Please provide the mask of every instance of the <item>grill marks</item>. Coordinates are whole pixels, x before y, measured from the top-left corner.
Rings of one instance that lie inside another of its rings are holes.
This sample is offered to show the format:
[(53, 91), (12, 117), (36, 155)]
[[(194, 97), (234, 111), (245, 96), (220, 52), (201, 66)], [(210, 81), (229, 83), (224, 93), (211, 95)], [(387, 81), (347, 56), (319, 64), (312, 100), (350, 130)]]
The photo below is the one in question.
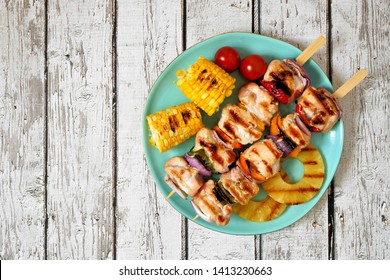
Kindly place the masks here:
[(249, 171), (252, 177), (259, 182), (262, 182), (273, 176), (277, 173), (279, 169), (280, 159), (283, 153), (276, 148), (275, 144), (271, 141), (273, 140), (265, 139), (256, 143), (243, 152), (242, 157), (247, 160)]
[(316, 128), (320, 131), (325, 132), (329, 130), (339, 119), (342, 111), (334, 97), (327, 90), (323, 88), (316, 89), (310, 86), (303, 94), (301, 99), (297, 103), (302, 106), (303, 112), (310, 126), (314, 126)]
[(279, 72), (271, 72), (270, 75), (274, 80), (274, 83), (276, 88), (281, 90), (286, 94), (289, 96), (291, 96), (291, 92), (289, 88), (285, 83), (284, 81), (287, 79), (289, 79), (293, 78), (293, 73), (289, 71), (281, 71)]
[(235, 135), (234, 131), (230, 123), (224, 123), (223, 128), (230, 134)]
[(309, 178), (324, 178), (324, 174), (322, 173), (318, 173), (320, 174), (306, 174), (302, 177)]
[[(231, 109), (230, 111), (229, 109), (229, 114), (235, 122), (244, 127), (248, 127), (249, 128), (248, 132), (255, 137), (258, 138), (261, 136), (261, 133), (259, 133), (255, 130), (250, 128), (255, 128), (256, 126), (256, 125), (241, 118), (239, 114), (236, 113), (236, 111)], [(241, 108), (244, 110), (246, 109)]]
[(325, 90), (321, 88), (317, 90), (314, 90), (315, 95), (318, 99), (323, 105), (329, 115), (334, 116), (338, 113), (335, 110), (336, 107), (333, 101), (328, 98), (326, 92), (324, 91)]
[[(301, 163), (304, 165), (316, 165), (319, 163), (315, 161), (306, 161)], [(305, 151), (308, 151), (306, 148)]]
[(267, 172), (271, 174), (273, 173), (273, 169), (271, 165), (270, 165), (268, 161), (261, 159), (263, 160), (261, 160), (263, 164), (267, 170)]
[(264, 130), (264, 126), (252, 113), (248, 111), (242, 103), (238, 103), (237, 105), (230, 104), (226, 105), (222, 112), (222, 116), (218, 124), (222, 131), (226, 133), (231, 139), (235, 139), (240, 144), (244, 145), (252, 143), (260, 138)]
[(271, 190), (273, 191), (268, 190), (267, 192), (272, 195), (272, 194), (279, 193), (313, 193), (313, 192), (317, 193), (319, 189), (315, 186), (307, 186), (309, 187), (305, 187), (290, 189), (286, 189), (288, 188), (282, 189), (282, 188), (275, 190)]
[(191, 116), (192, 116), (190, 111), (184, 111), (181, 113), (183, 120), (186, 125), (191, 118)]
[(233, 209), (232, 205), (219, 201), (217, 197), (214, 192), (215, 184), (213, 180), (208, 180), (203, 186), (197, 195), (194, 196), (193, 201), (205, 215), (209, 217), (211, 223), (215, 221), (217, 225), (225, 225), (229, 222)]
[(241, 118), (234, 110), (230, 109), (229, 112), (229, 114), (235, 122), (243, 126), (247, 125), (245, 124), (247, 123), (243, 120)]
[(208, 142), (206, 138), (200, 138), (199, 142), (201, 146), (205, 147), (209, 152), (210, 153), (209, 157), (212, 161), (217, 163), (221, 165), (225, 165), (227, 161), (228, 162), (232, 162), (236, 159), (235, 154), (232, 150), (232, 153), (227, 153), (227, 158), (225, 159), (222, 155), (222, 150), (225, 152), (224, 148), (211, 142)]
[(259, 189), (258, 185), (252, 180), (245, 177), (241, 170), (237, 167), (232, 168), (229, 172), (222, 174), (219, 181), (219, 184), (230, 193), (239, 204), (244, 205), (248, 203), (250, 199), (258, 193)]
[(211, 72), (210, 74), (207, 69), (203, 69), (199, 74), (197, 78), (197, 81), (201, 83), (202, 83), (206, 80), (207, 81), (209, 81), (206, 90), (209, 91), (214, 88), (216, 88), (219, 84), (219, 83), (216, 78), (212, 78), (211, 82), (210, 80), (211, 76)]
[(271, 144), (271, 142), (267, 142), (266, 140), (265, 144), (267, 147), (272, 153), (275, 157), (275, 158), (279, 158), (281, 157), (283, 153), (278, 149), (274, 146), (276, 145)]
[(177, 116), (173, 115), (168, 117), (171, 130), (174, 132), (176, 132), (176, 129), (179, 128), (179, 122), (176, 117)]
[(315, 117), (313, 117), (311, 121), (312, 121), (313, 124), (317, 125), (321, 125), (325, 124), (325, 120), (326, 114), (323, 112), (318, 113), (320, 114), (315, 115)]
[(212, 151), (215, 152), (217, 150), (217, 146), (214, 144), (210, 142), (207, 142), (207, 140), (203, 138), (201, 138), (200, 141), (199, 141), (202, 146), (208, 148)]
[(299, 141), (298, 145), (305, 145), (306, 142), (304, 140), (300, 139), (302, 134), (301, 130), (298, 128), (292, 125), (289, 126), (289, 131), (292, 136), (297, 139), (299, 139)]
[(292, 140), (291, 141), (294, 145), (292, 146), (290, 145), (293, 149), (297, 146), (301, 148), (307, 147), (306, 146), (310, 143), (310, 137), (307, 135), (300, 129), (295, 120), (296, 115), (294, 114), (289, 114), (282, 118), (280, 128), (281, 132), (283, 133), (284, 139), (289, 145), (288, 141), (288, 140)]
[(194, 147), (194, 151), (204, 150), (205, 155), (213, 166), (214, 172), (219, 173), (224, 173), (229, 171), (229, 166), (234, 163), (236, 158), (236, 154), (232, 147), (223, 142), (216, 132), (204, 126), (196, 135), (195, 143)]

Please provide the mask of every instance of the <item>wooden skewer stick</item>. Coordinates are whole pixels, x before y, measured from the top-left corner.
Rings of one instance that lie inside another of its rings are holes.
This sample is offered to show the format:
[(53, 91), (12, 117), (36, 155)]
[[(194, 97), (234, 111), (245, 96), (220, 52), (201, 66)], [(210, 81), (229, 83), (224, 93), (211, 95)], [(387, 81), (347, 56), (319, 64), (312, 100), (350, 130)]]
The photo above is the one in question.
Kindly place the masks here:
[(195, 221), (199, 216), (200, 215), (196, 215), (192, 220), (193, 221)]
[(348, 80), (339, 88), (333, 93), (333, 96), (340, 99), (344, 97), (346, 95), (364, 79), (368, 74), (367, 70), (361, 69)]
[(173, 189), (165, 198), (165, 200), (168, 200), (175, 192)]
[(302, 66), (303, 65), (312, 57), (315, 52), (325, 44), (326, 40), (326, 38), (322, 35), (321, 35), (307, 47), (296, 59), (296, 62), (300, 65)]

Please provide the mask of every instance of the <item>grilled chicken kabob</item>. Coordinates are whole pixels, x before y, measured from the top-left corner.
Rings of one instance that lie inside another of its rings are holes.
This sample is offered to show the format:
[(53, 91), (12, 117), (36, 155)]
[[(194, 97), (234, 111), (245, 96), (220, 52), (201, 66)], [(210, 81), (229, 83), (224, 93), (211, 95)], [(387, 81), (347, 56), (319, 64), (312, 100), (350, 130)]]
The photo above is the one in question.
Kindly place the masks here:
[[(215, 222), (219, 225), (226, 225), (229, 221), (233, 211), (233, 203), (239, 203), (244, 205), (259, 192), (259, 188), (256, 181), (247, 175), (237, 166), (230, 168), (237, 160), (235, 149), (251, 144), (261, 138), (265, 125), (269, 125), (272, 117), (278, 110), (278, 101), (261, 86), (254, 83), (249, 83), (240, 88), (238, 96), (240, 102), (236, 105), (229, 104), (223, 109), (220, 121), (214, 129), (203, 128), (196, 134), (194, 147), (183, 157), (173, 157), (166, 162), (164, 168), (166, 172), (165, 180), (170, 187), (185, 199), (189, 196), (193, 197), (191, 203), (200, 217), (210, 222)], [(282, 156), (271, 140), (263, 140), (254, 145), (253, 150), (256, 146), (263, 154), (269, 146), (278, 156)], [(209, 177), (214, 173), (221, 174), (219, 181), (205, 180), (204, 177)], [(269, 158), (270, 164), (273, 164), (274, 158)], [(263, 159), (262, 163), (267, 164), (267, 159)], [(269, 173), (266, 177), (274, 175)]]
[[(233, 203), (239, 203), (244, 205), (259, 192), (258, 182), (243, 172), (239, 166), (235, 166), (228, 171), (222, 174), (217, 182), (211, 179), (205, 180), (198, 169), (192, 166), (182, 157), (176, 156), (168, 160), (165, 164), (166, 178), (167, 183), (184, 198), (188, 195), (193, 197), (191, 202), (197, 214), (203, 219), (209, 222), (216, 222), (217, 225), (223, 226), (228, 223), (233, 212)], [(279, 169), (279, 164), (282, 153), (276, 147), (272, 141), (265, 139), (257, 142), (250, 147), (252, 152), (258, 150), (259, 153), (264, 153), (261, 161), (257, 163), (258, 173), (265, 178), (271, 178)], [(274, 165), (270, 172), (268, 167)], [(173, 187), (171, 182), (174, 182)]]
[(266, 70), (260, 86), (252, 82), (245, 85), (238, 93), (239, 103), (235, 105), (229, 104), (223, 109), (221, 118), (216, 128), (215, 128), (222, 138), (227, 139), (236, 144), (237, 148), (247, 144), (250, 144), (260, 139), (264, 128), (263, 124), (268, 126), (272, 117), (277, 110), (279, 102), (285, 104), (291, 102), (301, 95), (310, 84), (310, 80), (308, 75), (302, 66), (314, 53), (319, 48), (327, 41), (322, 35), (306, 49), (302, 53), (296, 60), (291, 59), (275, 60), (271, 61)]
[[(187, 156), (193, 164), (200, 166), (205, 165), (201, 169), (208, 173), (212, 172), (221, 173), (228, 171), (228, 167), (235, 161), (233, 149), (239, 149), (246, 145), (251, 144), (259, 140), (262, 136), (265, 126), (269, 126), (271, 118), (278, 110), (279, 103), (267, 89), (252, 82), (241, 88), (238, 96), (239, 100), (238, 104), (229, 104), (223, 109), (221, 118), (213, 131), (204, 129), (197, 133), (196, 144)], [(226, 72), (216, 65), (201, 56), (187, 71), (180, 70), (176, 73), (179, 79), (177, 84), (183, 93), (209, 115), (216, 111), (225, 97), (231, 94), (234, 81)], [(324, 44), (325, 38), (321, 36), (297, 57), (297, 63), (290, 59), (281, 61), (273, 60), (264, 77), (271, 76), (278, 77), (277, 85), (282, 84), (289, 92), (293, 92), (295, 96), (301, 93), (310, 81), (306, 73), (301, 66), (312, 56), (314, 52)], [(176, 124), (170, 118), (168, 124)]]
[[(217, 183), (212, 180), (202, 181), (200, 178), (197, 184), (191, 184), (192, 191), (186, 193), (194, 198), (190, 201), (198, 215), (205, 220), (222, 226), (228, 223), (233, 212), (233, 203), (244, 205), (259, 192), (258, 183), (262, 183), (274, 176), (280, 169), (280, 159), (290, 154), (285, 145), (293, 145), (302, 148), (309, 144), (311, 131), (320, 132), (306, 127), (305, 123), (299, 122), (301, 116), (296, 113), (292, 113), (281, 119), (274, 118), (276, 125), (271, 123), (271, 133), (268, 139), (260, 140), (242, 152), (234, 167), (222, 175)], [(341, 109), (332, 95), (322, 89), (316, 89), (311, 87), (306, 90), (298, 101), (305, 109), (310, 104), (310, 112), (316, 112), (316, 114), (306, 114), (307, 121), (314, 125), (323, 132), (329, 131), (341, 116)], [(200, 172), (196, 168), (192, 167), (181, 157), (185, 171), (178, 172), (173, 163), (180, 157), (176, 157), (167, 161), (165, 168), (169, 179), (177, 174), (194, 173)], [(335, 92), (336, 96), (341, 97), (360, 82), (368, 74), (362, 69), (343, 86)], [(322, 116), (321, 129), (319, 125), (316, 115)], [(249, 90), (245, 87), (240, 88), (240, 92)], [(188, 182), (191, 180), (183, 180)], [(175, 174), (172, 174), (173, 169)]]
[[(234, 148), (240, 148), (244, 145), (250, 144), (261, 138), (264, 128), (264, 124), (269, 125), (271, 118), (277, 110), (277, 101), (263, 88), (254, 83), (250, 83), (240, 89), (239, 96), (240, 102), (236, 105), (229, 104), (223, 110), (221, 119), (214, 131), (205, 128), (199, 131), (194, 149), (186, 156), (187, 162), (183, 158), (177, 157), (168, 160), (165, 166), (167, 174), (167, 183), (172, 185), (172, 179), (179, 174), (179, 177), (197, 178), (196, 184), (188, 184), (189, 180), (182, 180), (185, 186), (178, 190), (184, 198), (186, 194), (193, 196), (192, 203), (197, 213), (204, 219), (210, 222), (214, 221), (219, 225), (226, 225), (229, 221), (232, 211), (233, 203), (247, 204), (249, 200), (257, 194), (258, 190), (257, 184), (266, 181), (278, 172), (280, 168), (280, 157), (289, 155), (289, 151), (286, 146), (302, 148), (310, 143), (310, 133), (296, 114), (291, 114), (282, 119), (277, 121), (278, 128), (278, 135), (283, 137), (261, 140), (243, 152), (237, 162), (237, 166), (226, 172), (235, 159)], [(272, 61), (270, 67), (267, 72), (269, 76), (278, 77), (278, 81), (273, 81), (272, 86), (276, 85), (291, 93), (292, 99), (300, 95), (310, 82), (302, 68), (292, 60)], [(212, 180), (204, 182), (201, 175), (211, 176), (210, 170), (219, 173), (223, 173), (217, 184)], [(206, 168), (196, 160), (200, 158), (207, 158), (201, 162), (208, 162), (207, 167), (217, 165), (214, 170)], [(177, 162), (180, 162), (180, 173), (176, 172), (178, 168)], [(193, 166), (198, 167), (198, 172), (194, 171)], [(272, 82), (267, 83), (262, 83), (267, 86)], [(184, 176), (187, 173), (193, 177)], [(221, 157), (221, 153), (227, 155)]]
[(284, 157), (289, 156), (296, 156), (299, 151), (310, 143), (310, 138), (313, 133), (326, 133), (338, 122), (342, 114), (342, 110), (336, 99), (342, 98), (352, 89), (364, 79), (368, 74), (366, 70), (361, 69), (354, 75), (342, 86), (332, 94), (324, 88), (317, 88), (310, 86), (304, 91), (297, 101), (295, 112), (288, 115), (281, 119), (279, 114), (272, 121), (270, 132), (267, 138), (273, 140), (280, 150), (284, 152)]
[(280, 103), (285, 104), (290, 103), (300, 96), (310, 84), (310, 80), (308, 75), (302, 66), (309, 60), (312, 56), (326, 41), (325, 37), (319, 36), (315, 41), (298, 56), (295, 60), (288, 58), (281, 60), (272, 60), (269, 64), (263, 78), (260, 82)]
[[(187, 165), (183, 158), (177, 157), (168, 160), (165, 166), (167, 183), (184, 198), (192, 193), (200, 192), (192, 201), (194, 207), (198, 213), (208, 212), (210, 218), (221, 225), (227, 223), (233, 209), (226, 204), (222, 205), (220, 201), (237, 202), (245, 204), (259, 191), (255, 180), (259, 181), (258, 177), (267, 178), (274, 175), (279, 169), (279, 160), (282, 155), (271, 141), (261, 141), (251, 150), (255, 151), (257, 146), (263, 151), (269, 149), (277, 156), (271, 157), (269, 165), (276, 165), (267, 176), (267, 167), (260, 167), (265, 176), (258, 172), (254, 179), (245, 175), (238, 166), (229, 171), (229, 167), (236, 161), (236, 155), (233, 149), (241, 148), (245, 145), (253, 143), (261, 138), (264, 128), (269, 125), (272, 117), (278, 110), (278, 102), (265, 88), (254, 83), (248, 83), (240, 89), (238, 96), (240, 102), (234, 105), (230, 103), (223, 109), (221, 118), (217, 126), (212, 130), (205, 128), (201, 129), (197, 134), (194, 148), (186, 155)], [(303, 69), (296, 63), (290, 59), (286, 63), (274, 61), (273, 64), (282, 65), (287, 64), (284, 68), (271, 67), (273, 73), (278, 72), (285, 76), (285, 83), (292, 92), (299, 93), (303, 90), (300, 81), (305, 80), (303, 87), (307, 86), (310, 82)], [(321, 36), (297, 58), (304, 64), (319, 47), (324, 43), (325, 39)], [(182, 188), (176, 186), (181, 180), (175, 178), (178, 161), (180, 164), (181, 176), (185, 174), (191, 178), (197, 178), (196, 183), (189, 185), (194, 188), (189, 189), (186, 179)], [(213, 173), (224, 173), (217, 185), (211, 180), (204, 184), (204, 188), (200, 191), (202, 183), (199, 175), (209, 176)], [(224, 214), (224, 219), (218, 219), (218, 213)], [(263, 166), (267, 166), (267, 160), (262, 159)], [(199, 174), (194, 171), (193, 166), (198, 169)], [(228, 190), (224, 189), (223, 185), (227, 186)], [(166, 197), (171, 197), (173, 192)], [(242, 161), (238, 165), (243, 166)], [(241, 156), (241, 160), (245, 157)]]
[[(166, 183), (183, 198), (187, 198), (187, 195), (194, 198), (190, 201), (198, 215), (206, 221), (215, 222), (219, 225), (226, 225), (229, 221), (233, 211), (233, 203), (247, 204), (259, 191), (258, 183), (263, 179), (268, 179), (279, 171), (280, 159), (283, 153), (279, 151), (272, 140), (266, 140), (256, 141), (261, 138), (265, 125), (269, 125), (273, 116), (278, 110), (278, 103), (272, 95), (261, 86), (251, 82), (241, 87), (239, 91), (238, 96), (240, 102), (236, 105), (229, 104), (223, 109), (220, 121), (214, 129), (202, 128), (196, 135), (194, 148), (183, 157), (174, 157), (168, 160), (164, 167), (166, 174)], [(246, 150), (249, 159), (259, 163), (251, 167), (252, 175), (242, 170), (239, 163), (229, 170), (236, 160), (236, 153), (234, 149), (256, 142)], [(212, 180), (205, 180), (203, 176), (210, 177), (212, 173), (222, 173), (217, 183)], [(255, 177), (253, 169), (257, 172)]]

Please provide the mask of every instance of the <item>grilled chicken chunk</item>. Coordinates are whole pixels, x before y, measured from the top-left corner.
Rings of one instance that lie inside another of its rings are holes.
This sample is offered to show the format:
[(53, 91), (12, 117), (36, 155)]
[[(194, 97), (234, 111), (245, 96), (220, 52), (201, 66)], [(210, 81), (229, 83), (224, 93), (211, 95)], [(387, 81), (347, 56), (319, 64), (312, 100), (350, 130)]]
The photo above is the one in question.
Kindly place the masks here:
[(289, 59), (285, 59), (281, 60), (274, 60), (269, 63), (267, 70), (262, 81), (261, 80), (262, 85), (282, 103), (290, 103), (301, 95), (306, 88), (309, 84), (309, 78), (305, 75), (305, 71), (297, 64), (293, 60)]
[(238, 94), (238, 98), (242, 104), (244, 104), (248, 111), (250, 112), (263, 122), (268, 127), (273, 116), (278, 110), (278, 106), (279, 102), (262, 86), (260, 86), (253, 82), (249, 82), (242, 86), (239, 90)]
[(229, 171), (229, 166), (235, 161), (236, 155), (234, 151), (232, 146), (222, 141), (219, 137), (216, 132), (208, 128), (204, 127), (196, 133), (195, 145), (193, 150), (196, 151), (203, 149), (208, 159), (212, 164), (215, 172), (222, 173)]
[(227, 204), (219, 201), (215, 195), (213, 190), (215, 186), (215, 182), (212, 180), (208, 180), (203, 186), (198, 193), (194, 196), (192, 201), (195, 205), (207, 218), (209, 222), (214, 222), (218, 225), (223, 226), (227, 224), (230, 220), (230, 218), (233, 212), (233, 208), (232, 204)]
[(257, 142), (241, 153), (240, 160), (236, 163), (244, 173), (256, 181), (260, 183), (265, 181), (274, 176), (280, 169), (280, 159), (284, 153), (278, 149), (272, 140), (268, 139), (264, 139)]
[(176, 156), (167, 160), (164, 166), (164, 169), (166, 173), (165, 180), (168, 185), (179, 194), (182, 198), (186, 199), (187, 195), (193, 196), (197, 193), (204, 183), (203, 177), (199, 174), (198, 170), (190, 166), (184, 158)]
[(250, 144), (260, 139), (264, 130), (264, 124), (260, 120), (247, 110), (245, 106), (241, 103), (238, 103), (238, 105), (228, 104), (223, 109), (220, 120), (218, 123), (218, 127), (227, 135), (238, 142), (242, 145)]
[(222, 174), (220, 177), (219, 183), (227, 190), (236, 201), (242, 205), (244, 205), (248, 203), (250, 199), (254, 197), (259, 192), (259, 188), (256, 182), (244, 175), (240, 168), (236, 166), (236, 167), (232, 168), (229, 172)]
[(310, 136), (309, 136), (302, 131), (297, 124), (295, 120), (296, 116), (297, 117), (295, 113), (292, 113), (287, 115), (281, 119), (281, 125), (280, 129), (288, 139), (292, 141), (294, 144), (302, 149), (303, 148), (310, 144)]
[(301, 96), (298, 100), (297, 104), (297, 108), (300, 116), (302, 120), (308, 127), (310, 129), (315, 132), (327, 132), (337, 123), (341, 116), (342, 110), (333, 96), (329, 92), (322, 88), (316, 89), (313, 87), (308, 87)]

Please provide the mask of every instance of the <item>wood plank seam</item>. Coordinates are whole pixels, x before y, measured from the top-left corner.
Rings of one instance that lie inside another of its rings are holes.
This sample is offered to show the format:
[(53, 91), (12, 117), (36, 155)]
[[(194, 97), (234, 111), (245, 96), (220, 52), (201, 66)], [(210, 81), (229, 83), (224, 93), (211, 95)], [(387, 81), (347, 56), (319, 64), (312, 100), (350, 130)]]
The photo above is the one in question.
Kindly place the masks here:
[(47, 260), (48, 258), (48, 224), (48, 197), (47, 193), (48, 179), (48, 1), (45, 1), (44, 8), (45, 9), (44, 14), (45, 20), (44, 18), (45, 23), (44, 32), (44, 63), (45, 63), (44, 68), (44, 79), (45, 77), (44, 86), (44, 137), (44, 175), (43, 173), (44, 179), (44, 204), (45, 214), (44, 212), (45, 217), (44, 226), (44, 259)]
[[(253, 0), (252, 3), (252, 32), (255, 33), (261, 34), (261, 27), (260, 23), (261, 23), (260, 17), (261, 13), (260, 10), (261, 4), (261, 0)], [(261, 260), (261, 243), (262, 245), (261, 239), (261, 235), (256, 235), (253, 240), (254, 244), (254, 259), (257, 260)]]
[(112, 81), (113, 85), (112, 108), (112, 141), (113, 145), (112, 160), (112, 181), (113, 209), (112, 214), (113, 238), (112, 257), (113, 261), (117, 259), (116, 253), (117, 237), (117, 223), (116, 218), (117, 210), (117, 194), (118, 172), (117, 166), (118, 158), (118, 140), (117, 135), (118, 129), (117, 120), (118, 122), (117, 99), (117, 88), (118, 83), (117, 66), (118, 53), (117, 46), (117, 13), (118, 5), (117, 0), (113, 0), (112, 3), (112, 29)]
[[(181, 234), (182, 238), (181, 247), (181, 259), (184, 260), (188, 260), (189, 253), (188, 246), (189, 237), (188, 230), (188, 220), (187, 218), (183, 216), (181, 220)], [(187, 21), (187, 0), (183, 0), (182, 3), (182, 52), (186, 50), (187, 46), (187, 31), (186, 27)]]
[[(334, 253), (333, 249), (334, 241), (334, 229), (335, 231), (334, 224), (334, 180), (332, 179), (328, 192), (328, 259), (333, 261), (334, 257)], [(327, 21), (327, 27), (326, 25), (327, 33), (327, 54), (328, 58), (327, 63), (327, 74), (330, 81), (332, 84), (332, 62), (331, 64), (332, 58), (332, 52), (331, 52), (333, 44), (332, 37), (332, 12), (331, 14), (332, 9), (331, 5), (332, 5), (331, 0), (327, 0), (326, 13)]]

